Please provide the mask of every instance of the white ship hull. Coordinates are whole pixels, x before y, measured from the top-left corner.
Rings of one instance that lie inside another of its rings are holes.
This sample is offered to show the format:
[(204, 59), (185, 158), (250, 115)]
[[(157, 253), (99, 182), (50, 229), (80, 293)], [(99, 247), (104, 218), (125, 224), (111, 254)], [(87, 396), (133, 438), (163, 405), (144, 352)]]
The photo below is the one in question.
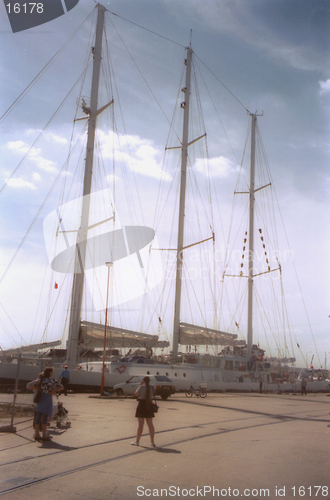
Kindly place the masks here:
[[(116, 362), (107, 363), (105, 374), (105, 387), (110, 390), (114, 385), (124, 382), (134, 375), (156, 374), (167, 375), (173, 382), (177, 391), (186, 391), (192, 384), (196, 387), (202, 383), (206, 385), (208, 391), (231, 392), (258, 392), (260, 376), (263, 381), (262, 391), (273, 392), (301, 392), (300, 380), (291, 381), (272, 381), (270, 372), (265, 371), (249, 372), (234, 370), (225, 370), (209, 367), (198, 367), (185, 364), (170, 365), (158, 363), (153, 364)], [(70, 384), (77, 390), (99, 390), (101, 382), (102, 362), (90, 362), (82, 365), (81, 369), (70, 370)], [(17, 364), (0, 362), (0, 376), (1, 384), (13, 389), (13, 382), (16, 378), (17, 372)], [(21, 383), (30, 381), (38, 377), (42, 367), (38, 366), (26, 365), (22, 363), (19, 370), (19, 379)], [(330, 380), (313, 380), (308, 381), (307, 392), (330, 392)], [(62, 368), (54, 368), (54, 375), (56, 379), (60, 376)]]

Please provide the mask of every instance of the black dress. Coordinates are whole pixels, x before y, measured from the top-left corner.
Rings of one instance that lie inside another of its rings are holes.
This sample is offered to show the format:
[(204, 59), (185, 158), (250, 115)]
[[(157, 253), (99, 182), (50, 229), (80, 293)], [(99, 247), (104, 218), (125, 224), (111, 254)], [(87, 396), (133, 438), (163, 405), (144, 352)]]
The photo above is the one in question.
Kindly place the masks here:
[(144, 399), (145, 400), (140, 400), (136, 409), (135, 417), (142, 418), (152, 418), (154, 417), (154, 413), (152, 409), (151, 403), (151, 401), (148, 410), (146, 407), (146, 400)]
[(150, 386), (150, 403), (148, 408), (146, 407), (145, 390), (145, 386), (140, 386), (141, 388), (141, 392), (140, 396), (145, 399), (139, 399), (138, 405), (136, 409), (135, 417), (140, 418), (154, 418), (154, 413), (152, 409), (151, 401), (154, 393), (153, 388), (153, 386)]

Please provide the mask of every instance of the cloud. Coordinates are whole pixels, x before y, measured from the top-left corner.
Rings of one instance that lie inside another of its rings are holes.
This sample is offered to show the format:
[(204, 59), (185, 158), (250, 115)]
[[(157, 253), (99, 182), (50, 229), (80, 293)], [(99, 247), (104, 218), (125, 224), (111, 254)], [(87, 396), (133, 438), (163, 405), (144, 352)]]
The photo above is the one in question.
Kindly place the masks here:
[(239, 169), (239, 166), (235, 165), (234, 162), (223, 156), (218, 156), (220, 157), (215, 157), (210, 159), (207, 166), (203, 158), (197, 158), (194, 167), (197, 171), (205, 175), (210, 176), (214, 178), (216, 177), (221, 178), (226, 178), (235, 173), (236, 175)]
[[(159, 155), (159, 151), (154, 148), (150, 143), (141, 141), (136, 147), (130, 159), (130, 168), (139, 174), (158, 179), (162, 177), (162, 168), (161, 164), (156, 160)], [(170, 180), (171, 178), (168, 174), (164, 174), (163, 177), (166, 180)]]
[(44, 134), (44, 137), (48, 140), (55, 143), (55, 144), (66, 145), (68, 144), (68, 140), (64, 137), (58, 135), (51, 132), (46, 132), (48, 133)]
[[(45, 139), (56, 144), (58, 144), (67, 145), (69, 141), (68, 141), (66, 137), (56, 134), (52, 132), (45, 132), (42, 134)], [(24, 131), (24, 136), (36, 136), (36, 134), (40, 134), (43, 132), (42, 129), (32, 128), (30, 128)]]
[[(143, 139), (136, 135), (118, 135), (110, 131), (106, 133), (99, 129), (98, 136), (103, 158), (113, 158), (118, 161), (120, 160), (124, 162), (128, 169), (142, 175), (157, 179), (161, 179), (168, 181), (172, 179), (170, 175), (162, 170), (162, 152), (153, 145), (151, 140)], [(128, 153), (123, 153), (121, 144), (128, 149)]]
[(7, 148), (13, 153), (19, 155), (26, 155), (28, 152), (28, 159), (34, 163), (38, 168), (47, 172), (57, 172), (56, 163), (41, 156), (41, 149), (36, 148), (34, 147), (30, 148), (30, 146), (19, 139), (18, 141), (12, 141), (7, 143)]
[(27, 188), (32, 190), (36, 189), (35, 185), (32, 183), (28, 181), (26, 181), (22, 178), (21, 177), (19, 178), (5, 179), (8, 186), (15, 188)]
[(328, 81), (319, 81), (320, 88), (319, 93), (321, 95), (327, 94), (330, 93), (330, 79), (326, 80)]

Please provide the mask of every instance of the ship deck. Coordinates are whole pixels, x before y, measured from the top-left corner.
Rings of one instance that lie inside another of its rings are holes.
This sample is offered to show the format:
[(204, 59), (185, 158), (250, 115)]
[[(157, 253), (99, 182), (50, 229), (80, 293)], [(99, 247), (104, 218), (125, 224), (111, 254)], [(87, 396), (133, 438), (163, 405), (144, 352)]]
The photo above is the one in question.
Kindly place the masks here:
[[(69, 413), (71, 428), (57, 428), (54, 422), (49, 426), (53, 441), (41, 444), (33, 440), (32, 418), (17, 417), (14, 422), (16, 433), (0, 433), (0, 494), (5, 499), (68, 499), (128, 500), (140, 498), (214, 498), (231, 497), (284, 499), (305, 498), (330, 498), (329, 470), (330, 398), (328, 394), (310, 394), (306, 396), (285, 394), (210, 394), (204, 399), (196, 398), (188, 399), (182, 394), (178, 394), (165, 401), (159, 401), (160, 409), (154, 420), (157, 449), (150, 448), (146, 427), (139, 448), (129, 445), (135, 437), (137, 423), (134, 417), (136, 401), (129, 398), (102, 398), (85, 394), (71, 394), (60, 398)], [(32, 395), (19, 395), (19, 402), (31, 402)], [(0, 394), (0, 402), (12, 401), (12, 396)], [(0, 425), (5, 426), (11, 420), (3, 418)]]

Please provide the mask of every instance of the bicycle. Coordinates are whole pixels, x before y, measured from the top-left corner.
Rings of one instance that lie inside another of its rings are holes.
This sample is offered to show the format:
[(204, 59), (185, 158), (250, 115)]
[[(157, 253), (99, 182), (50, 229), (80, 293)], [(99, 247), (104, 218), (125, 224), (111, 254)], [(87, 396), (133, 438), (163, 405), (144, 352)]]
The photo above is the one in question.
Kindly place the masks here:
[(185, 396), (189, 398), (190, 398), (194, 395), (193, 394), (197, 397), (205, 398), (207, 395), (207, 389), (203, 387), (198, 387), (198, 389), (196, 389), (192, 386), (185, 392)]

